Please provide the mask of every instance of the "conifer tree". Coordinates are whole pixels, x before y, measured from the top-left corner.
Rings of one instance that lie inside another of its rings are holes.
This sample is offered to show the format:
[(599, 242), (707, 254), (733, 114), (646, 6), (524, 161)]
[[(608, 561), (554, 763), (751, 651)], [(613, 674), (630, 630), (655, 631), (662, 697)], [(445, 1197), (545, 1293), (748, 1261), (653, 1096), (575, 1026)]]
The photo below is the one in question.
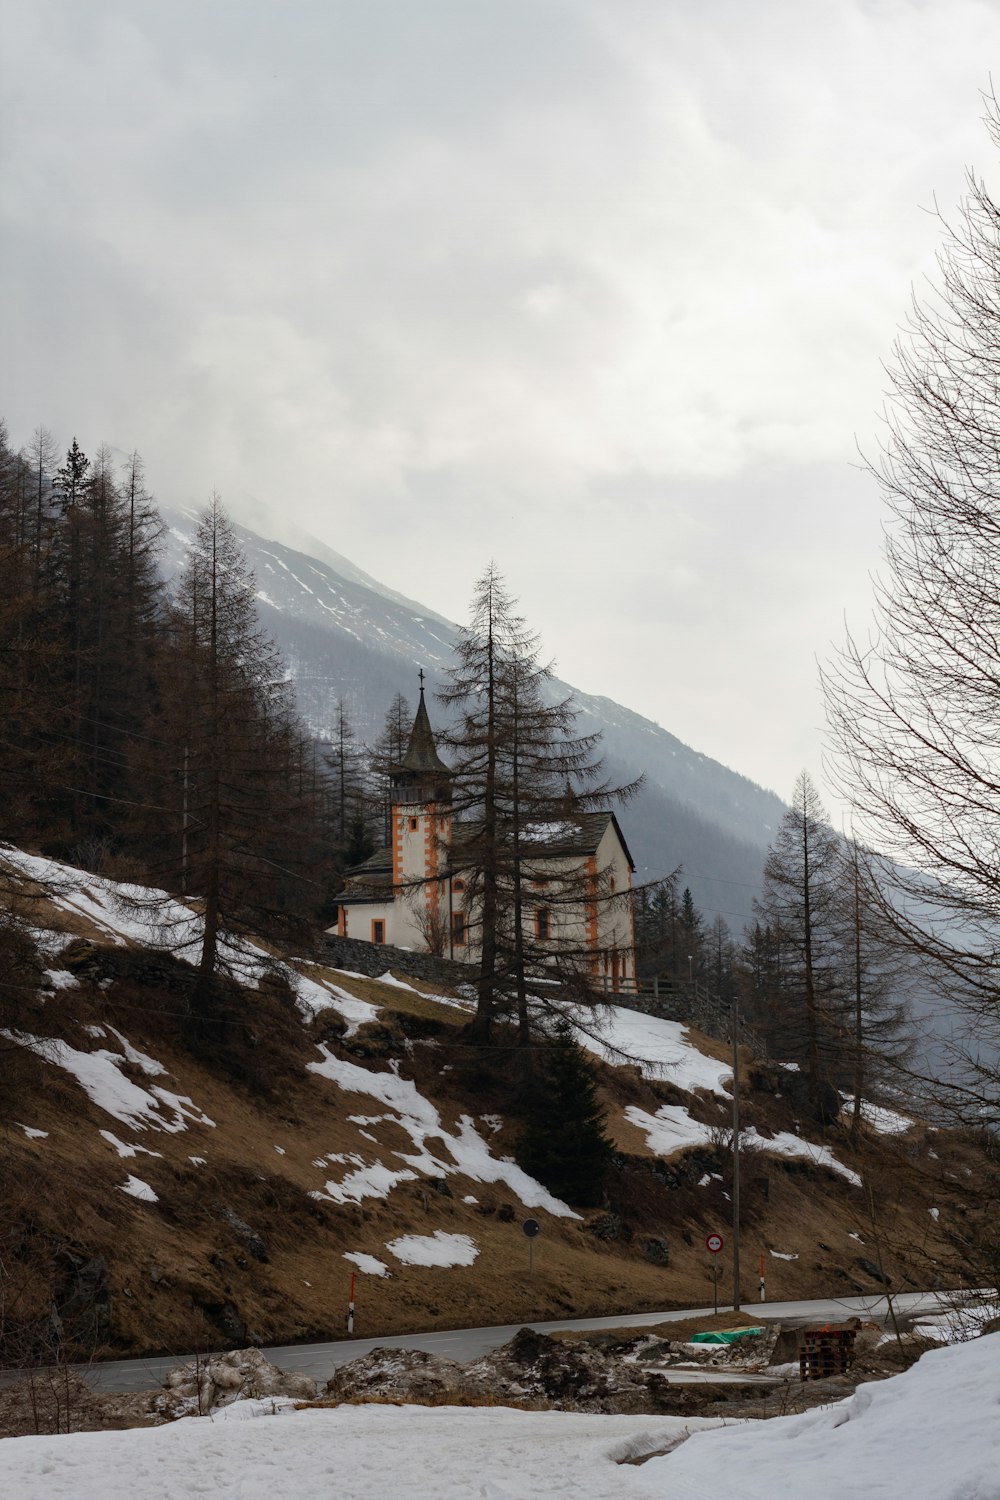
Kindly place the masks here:
[(363, 861), (375, 850), (369, 829), (369, 800), (366, 782), (365, 753), (357, 741), (350, 716), (343, 699), (339, 698), (335, 706), (332, 735), (327, 744), (325, 755), (329, 834), (331, 845), (342, 868), (348, 868)]
[[(495, 566), (490, 565), (475, 587), (471, 622), (459, 635), (456, 664), (440, 697), (454, 715), (452, 727), (441, 741), (453, 756), (453, 814), (472, 825), (461, 851), (470, 925), (480, 940), (477, 1012), (468, 1032), (476, 1041), (489, 1042), (496, 1015), (514, 1009), (526, 1060), (530, 1032), (527, 975), (543, 969), (592, 1000), (587, 982), (592, 955), (582, 932), (558, 923), (562, 914), (580, 910), (584, 904), (628, 900), (628, 892), (610, 893), (605, 873), (554, 865), (547, 855), (552, 830), (571, 828), (583, 812), (632, 795), (637, 785), (612, 788), (603, 778), (597, 751), (600, 735), (579, 735), (574, 732), (575, 712), (571, 700), (554, 695), (551, 670), (539, 662), (537, 640), (529, 631)], [(546, 920), (542, 931), (527, 920), (537, 907), (525, 895), (534, 886), (545, 889)]]
[(612, 1144), (605, 1131), (606, 1113), (600, 1102), (592, 1069), (568, 1022), (562, 1019), (542, 1054), (542, 1064), (534, 1087), (524, 1129), (518, 1143), (516, 1155), (519, 1164), (557, 1196), (577, 1206), (590, 1206), (601, 1201), (604, 1179), (612, 1154)]
[[(199, 522), (174, 604), (174, 645), (161, 661), (160, 710), (151, 728), (155, 763), (161, 768), (154, 801), (171, 809), (172, 816), (163, 820), (159, 856), (166, 886), (198, 898), (203, 914), (195, 1005), (203, 1009), (212, 993), (214, 974), (227, 965), (223, 934), (265, 928), (287, 911), (297, 888), (300, 909), (308, 906), (303, 887), (318, 893), (315, 835), (318, 816), (305, 767), (311, 755), (291, 711), (284, 671), (276, 648), (260, 627), (256, 614), (255, 585), (218, 496), (214, 496)], [(166, 761), (159, 748), (170, 747)]]
[(777, 990), (771, 997), (776, 1013), (771, 1019), (771, 1032), (780, 1036), (781, 1055), (802, 1065), (806, 1077), (809, 1103), (818, 1118), (835, 1117), (839, 1105), (831, 1085), (838, 1038), (843, 1036), (845, 1003), (838, 937), (841, 855), (838, 841), (807, 772), (802, 772), (796, 783), (790, 808), (782, 820), (765, 862), (762, 896), (755, 904), (759, 919), (769, 927), (781, 945), (783, 960)]
[(391, 768), (400, 764), (406, 751), (410, 731), (413, 721), (413, 711), (403, 693), (396, 693), (386, 713), (382, 728), (371, 751), (369, 761), (375, 806), (382, 826), (384, 840), (387, 844), (391, 840), (392, 806), (390, 792)]

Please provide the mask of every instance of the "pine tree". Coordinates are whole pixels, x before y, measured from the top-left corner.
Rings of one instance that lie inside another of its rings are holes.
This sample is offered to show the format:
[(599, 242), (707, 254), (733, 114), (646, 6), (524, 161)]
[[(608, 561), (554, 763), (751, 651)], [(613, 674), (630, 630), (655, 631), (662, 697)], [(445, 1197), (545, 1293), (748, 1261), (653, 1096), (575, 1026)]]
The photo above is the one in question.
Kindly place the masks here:
[(332, 736), (327, 743), (325, 756), (330, 841), (342, 867), (348, 868), (363, 861), (375, 848), (369, 829), (369, 800), (366, 778), (365, 754), (356, 739), (352, 722), (344, 701), (340, 697), (335, 706)]
[(577, 1206), (589, 1206), (601, 1202), (604, 1180), (614, 1148), (605, 1132), (606, 1112), (600, 1103), (593, 1071), (568, 1022), (563, 1019), (557, 1026), (554, 1037), (544, 1049), (526, 1123), (516, 1151), (518, 1163), (557, 1196)]
[(396, 693), (385, 716), (382, 729), (369, 755), (369, 771), (373, 789), (373, 801), (382, 827), (384, 842), (388, 844), (391, 840), (392, 818), (392, 804), (390, 794), (391, 769), (400, 764), (406, 751), (410, 731), (413, 721), (413, 711), (403, 693)]

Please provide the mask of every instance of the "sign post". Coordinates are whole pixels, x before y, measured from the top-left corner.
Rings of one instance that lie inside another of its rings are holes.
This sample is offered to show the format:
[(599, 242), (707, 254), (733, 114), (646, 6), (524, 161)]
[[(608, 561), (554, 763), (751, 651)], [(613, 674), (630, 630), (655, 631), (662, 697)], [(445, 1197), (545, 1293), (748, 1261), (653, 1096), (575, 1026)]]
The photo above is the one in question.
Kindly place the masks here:
[(764, 1254), (761, 1252), (760, 1259), (759, 1292), (760, 1301), (763, 1303), (765, 1300), (765, 1261)]
[(724, 1247), (724, 1240), (720, 1234), (713, 1232), (706, 1237), (706, 1246), (712, 1258), (711, 1262), (713, 1275), (714, 1313), (718, 1315), (718, 1264), (717, 1257)]
[(347, 1332), (352, 1335), (354, 1328), (355, 1300), (355, 1277), (356, 1273), (352, 1273), (351, 1282), (347, 1321)]
[(537, 1220), (531, 1219), (526, 1219), (522, 1225), (522, 1232), (528, 1238), (529, 1261), (528, 1269), (530, 1275), (533, 1269), (533, 1239), (540, 1233), (540, 1226)]

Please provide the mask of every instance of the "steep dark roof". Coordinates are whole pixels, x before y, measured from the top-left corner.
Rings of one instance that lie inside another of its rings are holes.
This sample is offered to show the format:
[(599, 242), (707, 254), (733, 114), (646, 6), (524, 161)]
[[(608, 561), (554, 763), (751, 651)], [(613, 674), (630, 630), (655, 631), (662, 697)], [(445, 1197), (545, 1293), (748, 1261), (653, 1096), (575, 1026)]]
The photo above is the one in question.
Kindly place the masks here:
[(392, 849), (388, 846), (378, 850), (365, 861), (345, 871), (343, 878), (345, 885), (334, 898), (338, 903), (351, 904), (363, 904), (380, 903), (392, 900)]
[(424, 690), (421, 685), (419, 702), (412, 728), (406, 753), (398, 767), (393, 767), (394, 772), (400, 771), (447, 776), (450, 772), (438, 755), (425, 703)]
[[(528, 826), (526, 843), (530, 853), (538, 858), (587, 857), (595, 855), (609, 824), (613, 825), (632, 870), (635, 865), (614, 813), (609, 811), (581, 813), (572, 817)], [(350, 888), (341, 892), (338, 899), (359, 901), (377, 899), (372, 893), (376, 889), (392, 885), (392, 849), (387, 846), (345, 873), (345, 880), (357, 882), (363, 893), (352, 894)], [(452, 843), (453, 856), (449, 864), (457, 872), (469, 859), (463, 860), (463, 850), (467, 850), (481, 834), (481, 823), (469, 822), (454, 824)]]
[[(635, 865), (617, 819), (611, 811), (594, 811), (527, 825), (522, 837), (529, 853), (544, 858), (587, 857), (595, 855), (609, 824), (613, 825), (630, 866), (634, 871)], [(481, 832), (481, 825), (477, 823), (455, 824), (453, 841), (459, 860), (461, 847), (474, 842)]]

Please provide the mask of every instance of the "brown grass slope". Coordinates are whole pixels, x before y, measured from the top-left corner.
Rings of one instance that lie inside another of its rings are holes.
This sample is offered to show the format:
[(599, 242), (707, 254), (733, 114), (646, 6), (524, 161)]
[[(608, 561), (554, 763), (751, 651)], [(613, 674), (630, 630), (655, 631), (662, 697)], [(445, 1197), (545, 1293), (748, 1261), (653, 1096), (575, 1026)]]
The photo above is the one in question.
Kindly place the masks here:
[[(133, 948), (109, 947), (82, 938), (59, 960), (74, 967), (78, 987), (55, 989), (23, 1017), (23, 1029), (87, 1051), (118, 1046), (110, 1027), (167, 1070), (155, 1083), (194, 1102), (213, 1122), (171, 1132), (124, 1125), (93, 1104), (71, 1073), (13, 1041), (0, 1046), (0, 1336), (4, 1363), (16, 1364), (60, 1343), (75, 1356), (207, 1350), (245, 1342), (278, 1343), (343, 1336), (352, 1265), (344, 1253), (370, 1253), (391, 1267), (390, 1278), (358, 1274), (356, 1334), (384, 1336), (420, 1329), (650, 1310), (712, 1301), (706, 1233), (717, 1228), (728, 1238), (730, 1166), (724, 1148), (706, 1147), (658, 1162), (622, 1111), (631, 1103), (653, 1112), (664, 1102), (684, 1102), (695, 1116), (725, 1129), (724, 1102), (643, 1079), (636, 1068), (595, 1064), (618, 1153), (602, 1207), (570, 1220), (525, 1207), (509, 1188), (453, 1174), (399, 1182), (388, 1195), (340, 1205), (311, 1196), (348, 1170), (331, 1155), (401, 1168), (397, 1152), (413, 1154), (411, 1139), (369, 1094), (347, 1092), (307, 1069), (322, 1041), (333, 1054), (380, 1073), (393, 1066), (435, 1104), (446, 1129), (471, 1115), (496, 1155), (512, 1154), (519, 1127), (511, 1052), (473, 1050), (462, 1041), (462, 1011), (378, 981), (335, 977), (341, 987), (380, 1006), (379, 1018), (350, 1037), (334, 1008), (303, 1024), (289, 987), (278, 978), (254, 991), (221, 985), (216, 1012), (194, 1027), (187, 1011), (190, 971), (175, 959)], [(826, 1137), (842, 1161), (865, 1175), (865, 1191), (821, 1167), (756, 1151), (744, 1159), (744, 1297), (756, 1296), (758, 1257), (764, 1255), (769, 1300), (877, 1290), (879, 1269), (896, 1288), (959, 1283), (963, 1269), (948, 1260), (949, 1227), (965, 1214), (983, 1165), (976, 1141), (917, 1127), (899, 1139), (868, 1135), (859, 1154), (836, 1129)], [(398, 1234), (466, 1233), (480, 1250), (473, 1265), (449, 1269), (401, 1265), (384, 1247)], [(744, 1114), (762, 1133), (794, 1127), (779, 1097), (749, 1087)], [(530, 1277), (521, 1221), (530, 1214), (542, 1223)], [(121, 1191), (130, 1173), (150, 1186), (158, 1201), (142, 1201)], [(151, 1082), (137, 1063), (120, 1070), (143, 1088)], [(728, 1297), (728, 1245), (721, 1269), (722, 1296)], [(140, 1153), (126, 1158), (101, 1130)], [(487, 1114), (504, 1122), (494, 1135)]]

